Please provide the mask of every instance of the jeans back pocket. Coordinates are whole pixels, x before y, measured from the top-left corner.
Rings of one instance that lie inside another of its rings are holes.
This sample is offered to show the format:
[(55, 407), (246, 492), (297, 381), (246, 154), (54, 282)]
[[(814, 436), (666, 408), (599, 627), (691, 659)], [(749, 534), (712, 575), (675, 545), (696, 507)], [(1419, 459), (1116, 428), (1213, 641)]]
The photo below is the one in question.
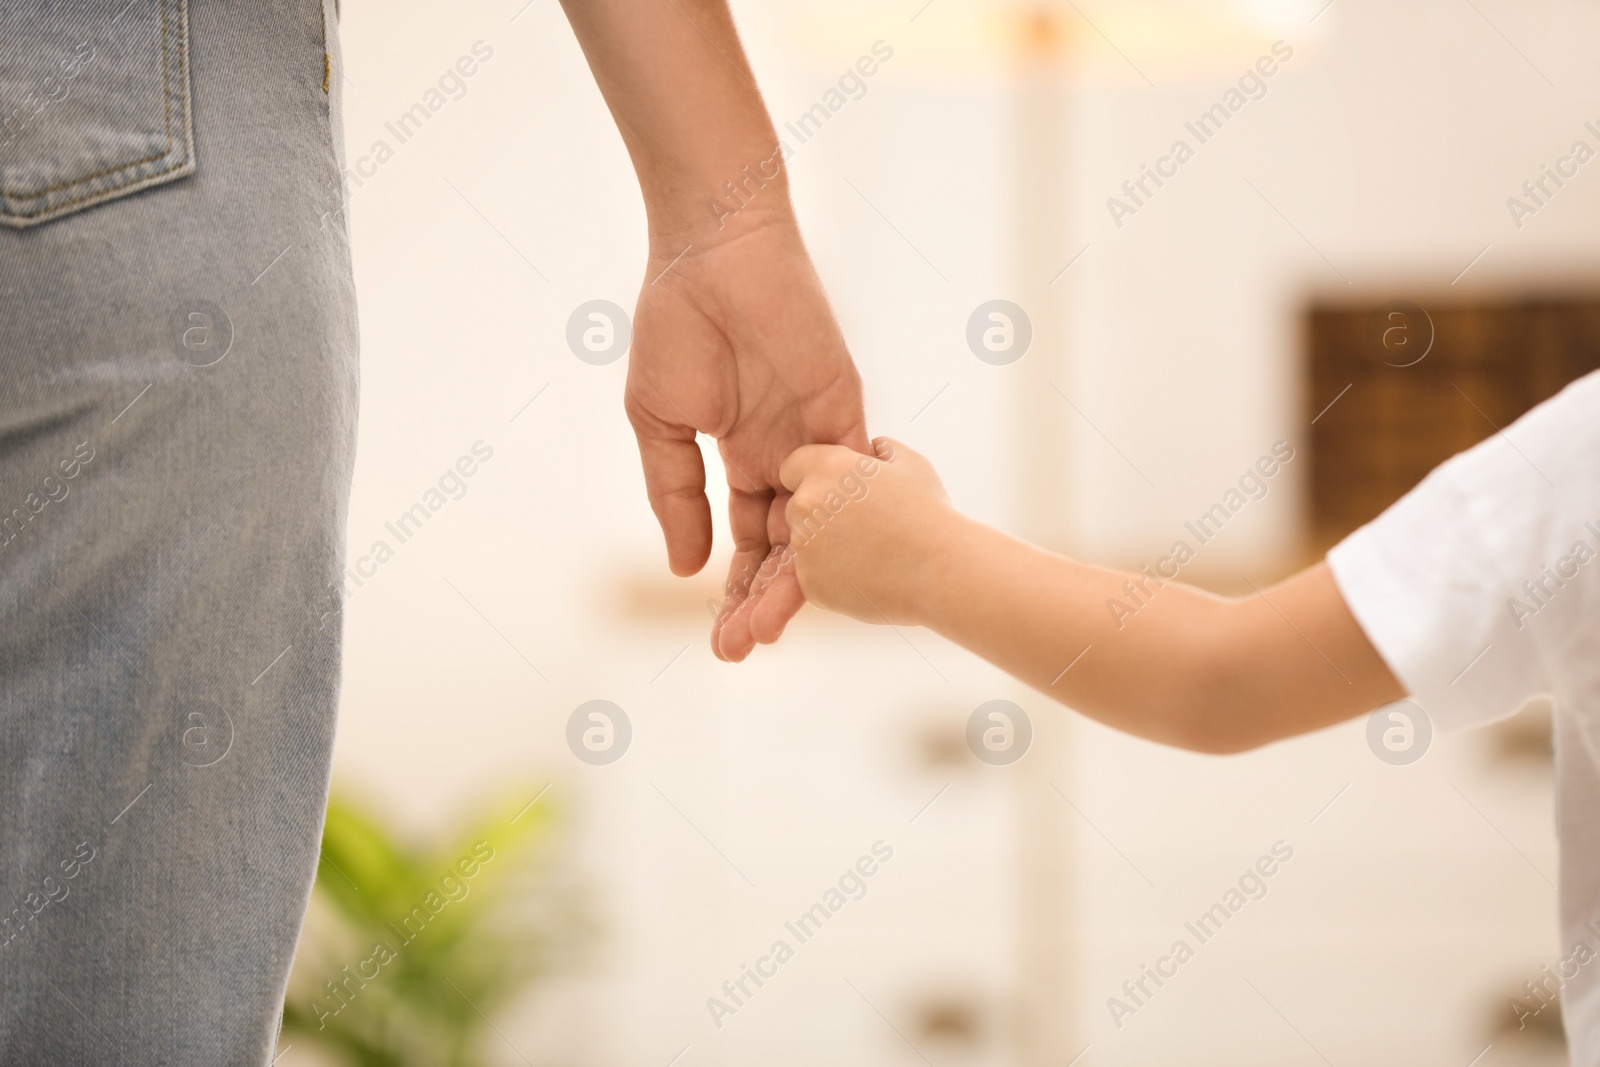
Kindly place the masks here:
[(0, 223), (19, 229), (194, 173), (195, 160), (190, 81), (187, 0), (4, 0), (0, 12)]

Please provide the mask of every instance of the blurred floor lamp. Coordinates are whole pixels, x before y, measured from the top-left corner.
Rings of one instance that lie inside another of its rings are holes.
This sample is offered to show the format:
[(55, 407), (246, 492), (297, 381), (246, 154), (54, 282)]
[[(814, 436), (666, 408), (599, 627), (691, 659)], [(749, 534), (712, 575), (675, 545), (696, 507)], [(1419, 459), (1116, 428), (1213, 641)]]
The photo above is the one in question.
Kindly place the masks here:
[[(1117, 409), (1117, 398), (1084, 395), (1099, 376), (1086, 372), (1086, 361), (1117, 358), (1118, 353), (1073, 351), (1073, 316), (1089, 313), (1086, 287), (1103, 258), (1091, 250), (1091, 220), (1100, 218), (1073, 186), (1082, 169), (1073, 155), (1089, 143), (1077, 128), (1080, 88), (1160, 92), (1155, 86), (1226, 79), (1240, 55), (1249, 52), (1293, 4), (1283, 0), (1247, 0), (1243, 2), (1148, 0), (1099, 5), (1088, 11), (1073, 0), (1023, 0), (1003, 13), (1009, 46), (1013, 121), (1008, 178), (1014, 205), (1008, 242), (1012, 291), (1003, 295), (1025, 308), (1033, 322), (1033, 348), (1015, 365), (1014, 520), (1020, 534), (1061, 552), (1075, 547), (1076, 451), (1096, 433), (1079, 409)], [(1037, 730), (1033, 750), (1021, 764), (1017, 1031), (1020, 1062), (1032, 1067), (1073, 1063), (1085, 1051), (1084, 1023), (1097, 1009), (1077, 987), (1078, 934), (1093, 920), (1078, 908), (1078, 885), (1070, 862), (1082, 828), (1050, 781), (1070, 769), (1071, 729)]]
[[(1086, 360), (1115, 358), (1117, 353), (1072, 351), (1072, 316), (1087, 312), (1084, 286), (1098, 266), (1087, 222), (1098, 214), (1079, 210), (1074, 152), (1083, 150), (1087, 140), (1077, 131), (1077, 86), (1129, 87), (1135, 92), (1158, 91), (1147, 70), (1166, 84), (1214, 79), (1231, 71), (1242, 46), (1248, 52), (1268, 30), (1283, 0), (1231, 3), (1157, 0), (1103, 4), (1087, 12), (1072, 0), (1031, 0), (1008, 12), (1012, 49), (1013, 122), (1010, 171), (1015, 206), (1009, 243), (1014, 300), (1027, 310), (1033, 325), (1033, 349), (1016, 364), (1015, 519), (1019, 532), (1037, 543), (1062, 552), (1074, 547), (1073, 498), (1076, 448), (1096, 433), (1077, 408), (1117, 408), (1116, 398), (1079, 395), (1098, 376), (1082, 373)], [(1076, 936), (1093, 918), (1082, 914), (1070, 859), (1082, 829), (1050, 781), (1070, 769), (1070, 729), (1037, 731), (1033, 750), (1022, 764), (1019, 929), (1019, 1059), (1030, 1067), (1069, 1064), (1085, 1050), (1081, 1021), (1098, 1009), (1076, 989)], [(1118, 44), (1134, 50), (1140, 67)]]
[[(1073, 0), (930, 0), (915, 6), (898, 71), (916, 55), (926, 71), (998, 90), (1009, 111), (1009, 135), (995, 139), (1003, 154), (995, 194), (1007, 194), (1013, 208), (1001, 238), (1003, 274), (983, 296), (1020, 304), (1032, 323), (1032, 343), (1023, 357), (1003, 370), (1009, 378), (1010, 529), (1056, 551), (1074, 547), (1075, 449), (1097, 438), (1079, 410), (1115, 409), (1114, 399), (1080, 394), (1096, 377), (1080, 371), (1086, 360), (1113, 358), (1116, 353), (1071, 351), (1073, 316), (1087, 313), (1085, 289), (1103, 252), (1090, 249), (1089, 222), (1099, 209), (1085, 211), (1073, 183), (1085, 139), (1075, 127), (1079, 87), (1157, 91), (1147, 72), (1167, 83), (1229, 75), (1243, 42), (1253, 49), (1282, 0), (1104, 0), (1089, 9)], [(1004, 1026), (1024, 1067), (1057, 1067), (1077, 1063), (1087, 1044), (1084, 1022), (1100, 1009), (1077, 988), (1079, 934), (1093, 918), (1080, 913), (1073, 862), (1083, 825), (1051, 783), (1071, 770), (1070, 717), (1050, 713), (1042, 697), (1017, 695), (1040, 714), (1031, 750), (1017, 766), (1017, 888), (1013, 987), (1000, 995), (1012, 1008)], [(885, 7), (852, 0), (810, 0), (804, 5), (811, 38), (824, 54), (881, 26)], [(1140, 67), (1119, 46), (1129, 46)]]
[[(1033, 321), (1033, 348), (1015, 366), (1013, 466), (1018, 482), (1012, 489), (1018, 531), (1035, 542), (1061, 550), (1069, 539), (1071, 410), (1056, 387), (1069, 388), (1067, 339), (1068, 263), (1082, 244), (1071, 232), (1070, 42), (1065, 4), (1039, 3), (1016, 11), (1009, 36), (1014, 47), (1010, 180), (1013, 206), (1009, 238), (1013, 292), (1005, 295), (1023, 307)], [(1016, 1032), (1020, 1062), (1028, 1067), (1060, 1067), (1081, 1053), (1076, 1006), (1076, 890), (1070, 860), (1078, 830), (1050, 781), (1067, 764), (1069, 737), (1064, 729), (1043, 729), (1035, 732), (1034, 751), (1020, 764), (1019, 839)]]

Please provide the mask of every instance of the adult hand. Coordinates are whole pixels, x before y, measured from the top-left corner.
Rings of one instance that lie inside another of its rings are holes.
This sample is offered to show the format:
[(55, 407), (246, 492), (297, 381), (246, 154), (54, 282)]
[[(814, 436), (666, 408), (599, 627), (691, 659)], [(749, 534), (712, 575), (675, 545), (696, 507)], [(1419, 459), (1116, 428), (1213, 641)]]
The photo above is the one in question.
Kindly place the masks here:
[(702, 227), (653, 238), (645, 281), (637, 304), (625, 405), (638, 439), (650, 502), (665, 535), (670, 566), (680, 576), (699, 572), (712, 548), (712, 522), (697, 431), (715, 437), (727, 473), (729, 518), (734, 549), (723, 606), (712, 627), (712, 648), (721, 660), (742, 661), (757, 644), (775, 641), (805, 601), (787, 553), (786, 493), (778, 476), (782, 461), (797, 447), (812, 443), (837, 444), (870, 453), (862, 405), (860, 380), (786, 202), (759, 217), (750, 210), (719, 226), (711, 217)]
[(735, 549), (724, 607), (713, 628), (713, 650), (723, 659), (742, 660), (758, 641), (775, 641), (804, 599), (781, 548), (787, 537), (779, 468), (791, 449), (813, 442), (868, 449), (858, 378), (800, 237), (790, 204), (781, 147), (738, 39), (726, 0), (561, 0), (638, 174), (652, 237), (646, 276), (636, 311), (626, 404), (640, 444), (650, 499), (666, 536), (670, 564), (680, 576), (698, 572), (710, 554), (712, 528), (696, 431), (716, 437), (728, 472), (730, 521)]

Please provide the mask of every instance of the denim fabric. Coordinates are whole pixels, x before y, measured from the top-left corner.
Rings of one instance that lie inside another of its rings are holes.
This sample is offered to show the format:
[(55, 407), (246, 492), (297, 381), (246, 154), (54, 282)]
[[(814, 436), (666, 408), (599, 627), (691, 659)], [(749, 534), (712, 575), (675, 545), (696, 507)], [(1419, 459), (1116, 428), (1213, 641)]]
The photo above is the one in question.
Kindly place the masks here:
[(0, 13), (0, 40), (6, 44), (0, 75), (0, 221), (12, 226), (33, 225), (130, 191), (188, 175), (194, 171), (193, 133), (189, 91), (187, 0), (123, 1), (117, 5), (77, 3), (15, 5)]
[(0, 1064), (265, 1064), (273, 1058), (286, 976), (312, 882), (326, 795), (339, 669), (339, 582), (357, 403), (357, 330), (341, 182), (338, 61), (332, 0), (7, 0), (0, 18), (0, 407), (0, 1009)]

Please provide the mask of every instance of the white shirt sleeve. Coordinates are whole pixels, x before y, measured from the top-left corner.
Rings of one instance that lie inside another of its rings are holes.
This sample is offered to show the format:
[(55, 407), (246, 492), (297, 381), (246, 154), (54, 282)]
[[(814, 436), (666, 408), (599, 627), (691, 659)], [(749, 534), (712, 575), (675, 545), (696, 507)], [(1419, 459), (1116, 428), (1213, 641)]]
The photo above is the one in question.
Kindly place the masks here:
[(1509, 427), (1440, 466), (1405, 497), (1333, 549), (1327, 557), (1336, 583), (1360, 625), (1396, 676), (1442, 729), (1481, 724), (1513, 713), (1531, 696), (1560, 689), (1572, 678), (1563, 661), (1586, 647), (1592, 659), (1598, 629), (1593, 610), (1600, 587), (1600, 486), (1600, 374), (1578, 380)]

